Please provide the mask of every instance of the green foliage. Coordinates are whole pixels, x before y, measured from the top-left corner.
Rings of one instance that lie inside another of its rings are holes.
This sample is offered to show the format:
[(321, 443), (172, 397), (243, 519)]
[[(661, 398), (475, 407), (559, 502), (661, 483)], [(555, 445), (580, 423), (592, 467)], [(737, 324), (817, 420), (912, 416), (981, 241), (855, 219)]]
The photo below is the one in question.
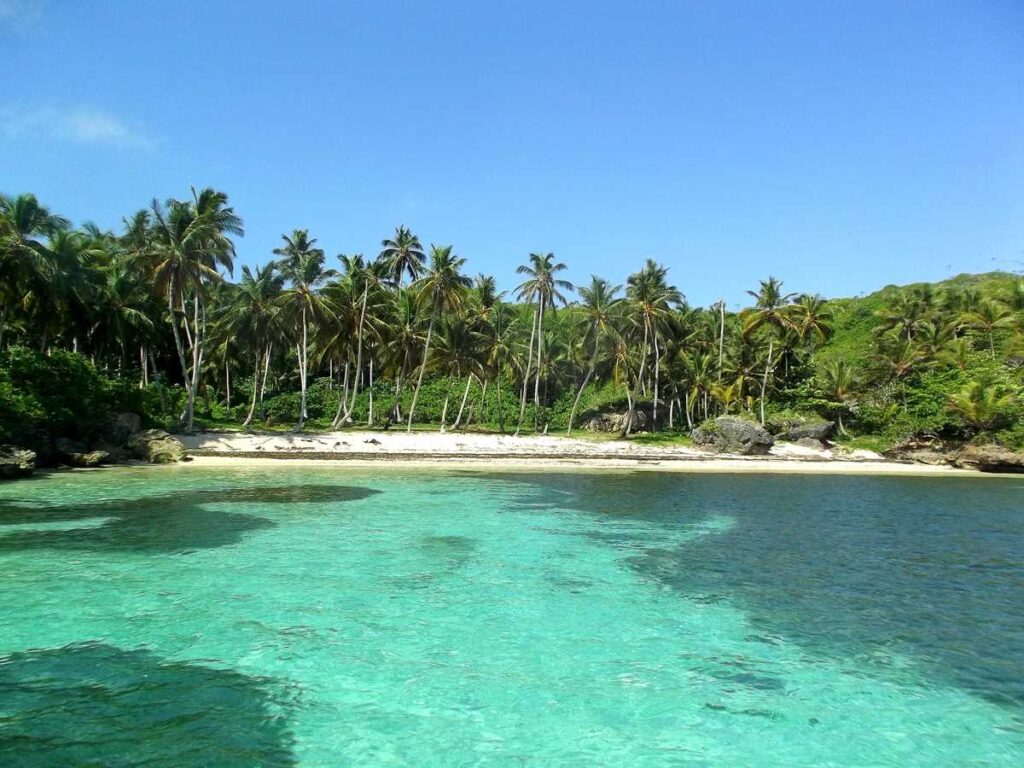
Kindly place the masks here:
[(0, 353), (0, 440), (45, 450), (54, 438), (63, 437), (91, 441), (102, 435), (113, 414), (126, 411), (134, 412), (151, 422), (153, 414), (158, 412), (158, 394), (153, 390), (140, 390), (136, 384), (102, 375), (84, 356), (57, 349), (46, 355), (21, 347), (15, 347)]

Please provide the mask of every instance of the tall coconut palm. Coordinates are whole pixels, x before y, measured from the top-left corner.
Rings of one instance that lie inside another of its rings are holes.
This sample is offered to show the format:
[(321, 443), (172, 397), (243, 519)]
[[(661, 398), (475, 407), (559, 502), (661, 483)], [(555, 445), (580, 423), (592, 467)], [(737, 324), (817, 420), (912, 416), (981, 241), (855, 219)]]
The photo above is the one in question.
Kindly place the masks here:
[(1000, 301), (990, 298), (981, 301), (975, 310), (964, 314), (964, 322), (971, 328), (986, 335), (988, 339), (991, 357), (995, 359), (995, 335), (997, 331), (1012, 328), (1017, 321), (1010, 309)]
[(847, 435), (843, 420), (843, 412), (850, 408), (856, 392), (860, 385), (856, 372), (846, 359), (838, 358), (825, 365), (819, 376), (821, 393), (830, 403), (830, 407), (836, 413), (838, 426), (841, 433)]
[(520, 411), (516, 434), (520, 432), (525, 412), (526, 394), (533, 361), (533, 343), (536, 339), (536, 355), (537, 365), (534, 388), (535, 416), (535, 429), (539, 427), (540, 405), (540, 382), (542, 366), (543, 344), (543, 324), (545, 315), (548, 309), (554, 310), (557, 304), (564, 305), (567, 301), (562, 291), (573, 291), (572, 283), (555, 276), (567, 268), (564, 263), (554, 261), (555, 257), (553, 253), (530, 253), (529, 264), (518, 266), (517, 273), (529, 276), (516, 290), (517, 298), (526, 303), (535, 305), (534, 319), (532, 328), (526, 369), (524, 375)]
[(765, 404), (768, 382), (777, 362), (773, 356), (775, 346), (784, 334), (793, 327), (787, 307), (796, 294), (782, 292), (783, 282), (771, 276), (766, 280), (762, 280), (757, 291), (746, 292), (756, 300), (755, 307), (746, 313), (744, 331), (749, 334), (762, 328), (766, 330), (769, 343), (761, 385), (760, 402), (760, 419), (762, 426), (765, 422)]
[(300, 409), (297, 429), (301, 429), (307, 419), (308, 355), (309, 324), (323, 319), (329, 314), (330, 304), (322, 295), (320, 290), (324, 282), (338, 274), (333, 270), (324, 268), (325, 255), (322, 249), (315, 247), (316, 240), (308, 237), (308, 230), (294, 230), (291, 235), (282, 235), (285, 244), (274, 250), (275, 254), (281, 256), (280, 269), (289, 286), (281, 294), (280, 301), (288, 317), (295, 325), (295, 343), (300, 383)]
[[(179, 360), (189, 394), (180, 420), (189, 431), (193, 428), (194, 406), (202, 368), (206, 325), (205, 293), (207, 285), (222, 280), (219, 268), (231, 272), (235, 250), (230, 235), (241, 236), (244, 232), (242, 222), (229, 205), (226, 194), (207, 188), (198, 192), (193, 188), (191, 201), (168, 200), (162, 207), (156, 200), (152, 203), (153, 227), (142, 255), (149, 263), (155, 288), (165, 296)], [(183, 342), (176, 315), (180, 309), (187, 348)], [(192, 305), (190, 322), (187, 304), (190, 300)]]
[(614, 313), (621, 300), (617, 295), (622, 286), (612, 285), (606, 280), (595, 275), (591, 279), (590, 287), (581, 287), (577, 290), (582, 298), (581, 306), (586, 323), (585, 340), (590, 340), (591, 352), (586, 372), (578, 390), (568, 420), (567, 434), (571, 434), (580, 400), (596, 369), (599, 354), (602, 344), (612, 330)]
[(425, 255), (419, 239), (406, 226), (398, 226), (396, 230), (394, 236), (383, 240), (380, 258), (387, 265), (394, 283), (401, 289), (406, 274), (413, 282), (417, 279), (424, 267)]
[(465, 259), (454, 255), (452, 246), (440, 246), (431, 244), (430, 265), (425, 275), (418, 280), (416, 286), (418, 300), (429, 308), (430, 316), (419, 373), (408, 417), (407, 431), (411, 431), (417, 401), (422, 384), (424, 373), (429, 362), (430, 349), (434, 328), (439, 316), (446, 312), (454, 312), (461, 308), (465, 293), (472, 281), (461, 272)]
[[(645, 387), (644, 373), (646, 369), (649, 356), (653, 349), (653, 420), (657, 423), (658, 409), (661, 349), (660, 340), (661, 330), (670, 316), (673, 308), (682, 304), (682, 294), (677, 288), (667, 282), (667, 268), (655, 262), (648, 258), (640, 271), (629, 276), (626, 291), (630, 317), (643, 331), (642, 355), (636, 383), (637, 389)], [(627, 432), (632, 424), (632, 417), (626, 420)]]
[(280, 311), (279, 297), (284, 285), (284, 277), (279, 271), (275, 261), (253, 271), (247, 266), (243, 267), (241, 279), (229, 305), (225, 309), (225, 324), (229, 334), (243, 343), (251, 352), (253, 359), (253, 389), (250, 407), (242, 426), (248, 426), (253, 420), (257, 405), (262, 406), (278, 318)]

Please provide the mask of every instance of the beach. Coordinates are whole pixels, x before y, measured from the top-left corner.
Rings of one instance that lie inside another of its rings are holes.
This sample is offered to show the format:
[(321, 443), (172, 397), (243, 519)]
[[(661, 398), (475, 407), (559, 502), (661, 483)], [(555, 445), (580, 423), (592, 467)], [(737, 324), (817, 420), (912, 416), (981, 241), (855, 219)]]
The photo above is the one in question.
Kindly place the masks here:
[(267, 466), (294, 461), (313, 464), (340, 464), (351, 466), (455, 467), (468, 470), (641, 470), (696, 473), (778, 473), (948, 476), (979, 476), (983, 473), (961, 469), (888, 460), (870, 451), (836, 452), (780, 443), (765, 456), (740, 456), (711, 453), (687, 446), (649, 446), (623, 440), (592, 440), (551, 436), (520, 436), (474, 433), (340, 431), (315, 434), (204, 432), (178, 436), (188, 450), (194, 466)]

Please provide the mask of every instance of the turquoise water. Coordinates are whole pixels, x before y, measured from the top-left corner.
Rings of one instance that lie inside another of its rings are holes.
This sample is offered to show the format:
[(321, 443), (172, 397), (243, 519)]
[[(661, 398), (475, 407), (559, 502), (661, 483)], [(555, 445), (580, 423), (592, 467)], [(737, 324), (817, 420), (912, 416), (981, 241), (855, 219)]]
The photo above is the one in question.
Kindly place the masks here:
[(343, 765), (704, 765), (853, 766), (1020, 765), (1024, 759), (1024, 509), (1023, 480), (653, 474), (500, 474), (282, 467), (227, 471), (167, 467), (59, 474), (0, 487), (0, 765), (338, 766)]

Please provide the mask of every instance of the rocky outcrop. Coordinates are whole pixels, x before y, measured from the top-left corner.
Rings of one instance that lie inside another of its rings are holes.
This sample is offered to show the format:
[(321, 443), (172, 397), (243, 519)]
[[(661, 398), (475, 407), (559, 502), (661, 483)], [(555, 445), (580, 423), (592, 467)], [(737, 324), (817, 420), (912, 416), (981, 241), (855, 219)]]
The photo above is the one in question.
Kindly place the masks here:
[(953, 458), (952, 463), (958, 467), (988, 472), (1024, 473), (1024, 453), (1017, 453), (998, 445), (987, 445), (985, 446), (967, 446)]
[[(587, 431), (604, 432), (625, 432), (628, 413), (608, 413), (596, 416), (590, 419), (586, 426)], [(630, 432), (644, 431), (647, 427), (649, 422), (648, 416), (641, 411), (635, 410), (631, 414)]]
[(111, 462), (111, 456), (108, 451), (99, 449), (89, 450), (84, 444), (64, 438), (59, 438), (54, 442), (60, 461), (70, 466), (84, 468), (96, 467)]
[(12, 479), (30, 476), (35, 471), (36, 465), (36, 455), (33, 451), (9, 445), (1, 445), (0, 450), (0, 479)]
[(814, 440), (825, 443), (831, 439), (836, 427), (835, 422), (795, 417), (768, 422), (768, 428), (777, 439), (797, 443), (802, 440)]
[(691, 435), (695, 445), (712, 448), (717, 452), (745, 455), (763, 455), (768, 454), (775, 441), (768, 431), (758, 424), (737, 417), (721, 416), (694, 429)]
[(125, 448), (130, 456), (151, 463), (161, 464), (166, 463), (172, 463), (184, 460), (186, 456), (186, 451), (183, 444), (164, 430), (154, 429), (136, 431), (131, 435), (126, 443)]

